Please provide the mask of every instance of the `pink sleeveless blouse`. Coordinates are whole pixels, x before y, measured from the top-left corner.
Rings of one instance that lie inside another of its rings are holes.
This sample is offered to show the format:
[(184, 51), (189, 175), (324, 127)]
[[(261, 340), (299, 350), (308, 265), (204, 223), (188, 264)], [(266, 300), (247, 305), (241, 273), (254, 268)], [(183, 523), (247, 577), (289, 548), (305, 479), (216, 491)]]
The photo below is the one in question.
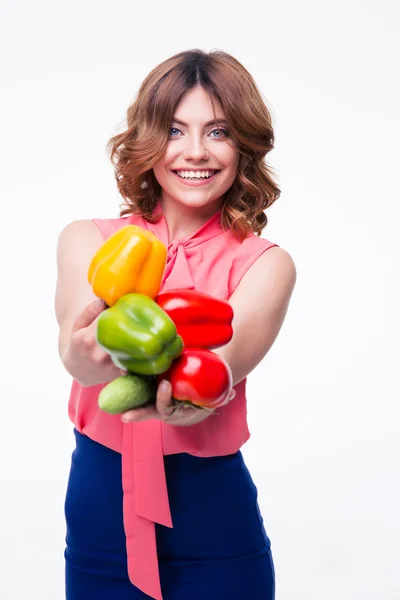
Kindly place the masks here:
[[(73, 379), (68, 408), (69, 417), (78, 431), (96, 441), (122, 454), (123, 508), (129, 576), (132, 583), (155, 600), (162, 600), (158, 566), (155, 530), (155, 522), (173, 528), (169, 505), (163, 456), (183, 452), (202, 457), (218, 456), (236, 453), (250, 437), (246, 415), (246, 379), (235, 386), (236, 396), (229, 404), (221, 408), (217, 418), (208, 419), (196, 425), (185, 427), (178, 427), (155, 419), (136, 423), (122, 423), (119, 415), (110, 415), (100, 410), (97, 403), (98, 394), (104, 385), (84, 387)], [(138, 216), (110, 219), (93, 219), (105, 239), (126, 224), (135, 224), (154, 233), (168, 247), (168, 255), (160, 292), (172, 289), (194, 289), (224, 300), (229, 298), (246, 272), (262, 253), (277, 244), (250, 233), (243, 242), (238, 241), (230, 231), (224, 231), (220, 222), (220, 209), (193, 235), (169, 243), (167, 226), (164, 216), (156, 223), (152, 224)]]

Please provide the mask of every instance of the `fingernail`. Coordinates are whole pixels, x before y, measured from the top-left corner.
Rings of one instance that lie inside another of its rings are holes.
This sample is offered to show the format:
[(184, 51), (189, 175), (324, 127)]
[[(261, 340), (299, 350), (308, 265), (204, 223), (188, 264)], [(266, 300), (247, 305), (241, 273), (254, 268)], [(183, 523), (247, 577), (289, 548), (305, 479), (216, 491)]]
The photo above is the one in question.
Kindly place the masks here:
[(165, 380), (162, 380), (159, 387), (162, 393), (163, 392), (168, 392), (170, 388), (170, 383), (169, 381), (164, 379)]
[(96, 300), (96, 306), (100, 308), (100, 307), (104, 307), (105, 305), (105, 303), (103, 299), (100, 298)]

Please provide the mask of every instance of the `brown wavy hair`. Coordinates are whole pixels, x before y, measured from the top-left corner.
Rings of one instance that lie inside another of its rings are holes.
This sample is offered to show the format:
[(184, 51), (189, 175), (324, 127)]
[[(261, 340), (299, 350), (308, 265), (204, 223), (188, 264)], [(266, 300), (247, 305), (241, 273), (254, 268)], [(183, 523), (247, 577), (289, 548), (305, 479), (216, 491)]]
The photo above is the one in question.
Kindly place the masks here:
[(239, 154), (237, 176), (231, 187), (224, 195), (221, 222), (225, 229), (230, 229), (240, 238), (244, 238), (252, 230), (259, 236), (269, 220), (264, 211), (280, 197), (280, 190), (272, 177), (273, 170), (265, 163), (265, 155), (274, 148), (274, 135), (270, 113), (252, 77), (240, 62), (229, 54), (219, 50), (213, 50), (209, 54), (197, 48), (179, 53), (162, 62), (150, 72), (141, 85), (135, 99), (127, 110), (127, 127), (123, 132), (114, 136), (108, 141), (107, 150), (114, 167), (118, 189), (125, 201), (120, 207), (120, 216), (137, 213), (150, 222), (158, 219), (153, 213), (162, 191), (152, 169), (165, 153), (169, 138), (169, 133), (175, 110), (182, 96), (193, 87), (200, 85), (210, 93), (210, 99), (217, 98), (224, 112), (230, 136)]

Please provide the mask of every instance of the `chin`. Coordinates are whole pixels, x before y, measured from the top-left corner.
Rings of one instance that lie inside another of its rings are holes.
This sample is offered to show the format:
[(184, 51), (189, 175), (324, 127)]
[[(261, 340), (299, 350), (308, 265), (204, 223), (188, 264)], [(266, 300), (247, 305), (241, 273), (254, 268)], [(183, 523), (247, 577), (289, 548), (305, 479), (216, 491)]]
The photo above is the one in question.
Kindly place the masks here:
[(167, 193), (167, 197), (168, 197), (174, 202), (182, 205), (189, 208), (199, 208), (215, 206), (216, 210), (218, 208), (221, 202), (221, 196), (213, 197), (205, 197), (198, 194), (193, 194), (187, 193), (183, 197), (181, 193), (179, 194)]

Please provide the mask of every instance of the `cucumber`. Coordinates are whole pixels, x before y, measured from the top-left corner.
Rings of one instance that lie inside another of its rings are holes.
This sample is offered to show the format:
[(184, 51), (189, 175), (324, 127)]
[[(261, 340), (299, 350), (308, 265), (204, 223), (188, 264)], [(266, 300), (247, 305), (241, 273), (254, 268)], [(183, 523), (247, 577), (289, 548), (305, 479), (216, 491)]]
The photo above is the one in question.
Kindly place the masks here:
[(156, 380), (153, 378), (130, 374), (119, 377), (107, 384), (101, 391), (98, 397), (98, 405), (104, 411), (111, 414), (117, 414), (140, 407), (155, 400), (156, 392)]

